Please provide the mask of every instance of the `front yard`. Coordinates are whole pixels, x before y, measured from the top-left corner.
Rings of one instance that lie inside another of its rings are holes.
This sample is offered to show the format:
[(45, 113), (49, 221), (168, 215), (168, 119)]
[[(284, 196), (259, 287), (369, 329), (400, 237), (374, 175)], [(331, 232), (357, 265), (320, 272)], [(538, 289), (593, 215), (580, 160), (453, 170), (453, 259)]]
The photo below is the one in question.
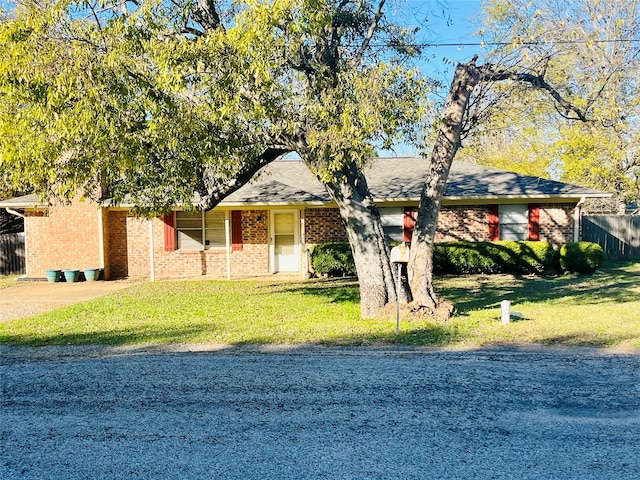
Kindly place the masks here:
[[(553, 277), (475, 276), (439, 278), (437, 286), (440, 295), (452, 301), (457, 307), (457, 316), (445, 323), (402, 319), (399, 338), (395, 336), (395, 316), (363, 321), (359, 316), (357, 283), (352, 280), (314, 280), (288, 283), (268, 282), (172, 281), (141, 284), (99, 299), (82, 303), (30, 318), (0, 324), (0, 343), (15, 345), (56, 345), (79, 344), (134, 345), (183, 343), (252, 344), (278, 343), (283, 344), (315, 343), (333, 345), (366, 345), (382, 343), (427, 346), (473, 347), (491, 345), (519, 345), (536, 344), (574, 346), (601, 346), (640, 351), (640, 263), (607, 266), (592, 276), (570, 275)], [(505, 326), (500, 323), (500, 302), (505, 299), (512, 301), (512, 310), (521, 313), (523, 318)]]

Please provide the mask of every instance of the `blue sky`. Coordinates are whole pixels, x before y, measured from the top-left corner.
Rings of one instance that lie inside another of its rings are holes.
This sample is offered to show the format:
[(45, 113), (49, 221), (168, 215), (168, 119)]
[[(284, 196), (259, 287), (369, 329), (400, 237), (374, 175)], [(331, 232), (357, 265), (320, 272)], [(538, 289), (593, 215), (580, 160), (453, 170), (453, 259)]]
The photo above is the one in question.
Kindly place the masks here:
[[(470, 43), (479, 43), (480, 39), (471, 35), (477, 28), (474, 24), (474, 17), (478, 14), (480, 7), (480, 0), (406, 0), (409, 10), (415, 10), (417, 20), (427, 17), (427, 22), (421, 27), (420, 40), (430, 44), (443, 45), (447, 46), (434, 46), (425, 48), (424, 53), (428, 60), (425, 66), (431, 75), (439, 73), (445, 77), (441, 79), (448, 84), (448, 76), (456, 62), (471, 60), (474, 54), (480, 53), (480, 47), (464, 45)], [(447, 63), (446, 59), (454, 64)]]

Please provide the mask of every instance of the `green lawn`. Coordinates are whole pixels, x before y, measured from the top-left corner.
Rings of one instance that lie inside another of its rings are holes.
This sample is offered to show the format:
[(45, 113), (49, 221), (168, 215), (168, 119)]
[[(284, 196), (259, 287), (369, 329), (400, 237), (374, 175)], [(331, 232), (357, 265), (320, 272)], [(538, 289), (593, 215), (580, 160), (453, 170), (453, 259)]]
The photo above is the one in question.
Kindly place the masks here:
[[(543, 344), (606, 346), (640, 351), (640, 263), (610, 266), (591, 276), (570, 275), (553, 277), (473, 276), (443, 278), (438, 280), (438, 291), (457, 306), (457, 315), (448, 322), (431, 322), (420, 319), (402, 319), (400, 337), (395, 337), (395, 317), (366, 320), (359, 319), (358, 292), (356, 283), (351, 280), (317, 280), (287, 283), (204, 281), (171, 281), (141, 284), (108, 296), (26, 319), (0, 324), (0, 343), (18, 345), (104, 344), (113, 345), (191, 343), (248, 344), (280, 343), (285, 344), (316, 343), (322, 344), (363, 345), (383, 343), (419, 346), (465, 346)], [(499, 304), (504, 298), (512, 301), (512, 311), (520, 312), (524, 318), (505, 326), (501, 324)]]
[(8, 287), (15, 284), (16, 278), (19, 276), (15, 275), (0, 275), (0, 289)]

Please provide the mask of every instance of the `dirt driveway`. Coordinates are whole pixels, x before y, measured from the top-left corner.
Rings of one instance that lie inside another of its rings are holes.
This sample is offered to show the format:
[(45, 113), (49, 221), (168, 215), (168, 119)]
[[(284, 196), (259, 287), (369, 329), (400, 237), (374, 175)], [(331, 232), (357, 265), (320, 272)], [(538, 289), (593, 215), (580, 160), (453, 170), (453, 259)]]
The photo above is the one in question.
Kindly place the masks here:
[(638, 480), (640, 469), (640, 357), (580, 349), (537, 349), (529, 351), (490, 349), (471, 351), (410, 351), (357, 348), (296, 348), (248, 352), (238, 346), (216, 352), (182, 353), (117, 352), (106, 348), (101, 353), (93, 349), (84, 354), (64, 349), (0, 347), (0, 376), (2, 383), (0, 426), (0, 478), (19, 480), (150, 479), (221, 479), (228, 480), (323, 479), (328, 480), (523, 479)]
[(61, 282), (57, 283), (41, 282), (18, 282), (14, 285), (0, 290), (0, 322), (26, 317), (72, 304), (88, 300), (114, 292), (133, 285), (131, 281), (98, 281), (94, 282), (81, 282), (71, 283)]

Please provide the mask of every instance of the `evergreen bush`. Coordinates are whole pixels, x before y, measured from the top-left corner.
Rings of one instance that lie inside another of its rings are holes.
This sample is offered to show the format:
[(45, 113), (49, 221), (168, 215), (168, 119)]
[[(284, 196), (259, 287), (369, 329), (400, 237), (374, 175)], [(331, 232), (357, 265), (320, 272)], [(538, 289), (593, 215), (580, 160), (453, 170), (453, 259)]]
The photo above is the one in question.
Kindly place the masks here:
[(583, 241), (579, 242), (571, 242), (566, 244), (561, 247), (559, 257), (559, 262), (561, 270), (566, 273), (570, 273), (575, 272), (584, 274), (588, 274), (592, 273), (601, 265), (604, 260), (604, 252), (601, 246), (596, 243)]
[(352, 252), (349, 243), (330, 243), (320, 244), (314, 247), (311, 253), (311, 263), (314, 271), (317, 275), (338, 276), (356, 276), (356, 271), (355, 264), (353, 260)]
[(467, 274), (482, 273), (486, 274), (501, 273), (524, 274), (538, 274), (553, 266), (555, 257), (553, 246), (549, 242), (517, 241), (479, 242), (461, 241), (457, 242), (448, 242), (437, 244), (434, 249), (434, 272), (441, 274)]
[[(434, 246), (434, 273), (439, 274), (488, 274), (507, 273), (519, 275), (526, 274), (539, 274), (557, 265), (557, 253), (549, 242), (524, 241), (475, 242), (465, 241), (439, 243)], [(352, 276), (357, 275), (349, 243), (327, 243), (316, 245), (311, 254), (311, 261), (314, 272), (319, 275), (338, 276)]]

